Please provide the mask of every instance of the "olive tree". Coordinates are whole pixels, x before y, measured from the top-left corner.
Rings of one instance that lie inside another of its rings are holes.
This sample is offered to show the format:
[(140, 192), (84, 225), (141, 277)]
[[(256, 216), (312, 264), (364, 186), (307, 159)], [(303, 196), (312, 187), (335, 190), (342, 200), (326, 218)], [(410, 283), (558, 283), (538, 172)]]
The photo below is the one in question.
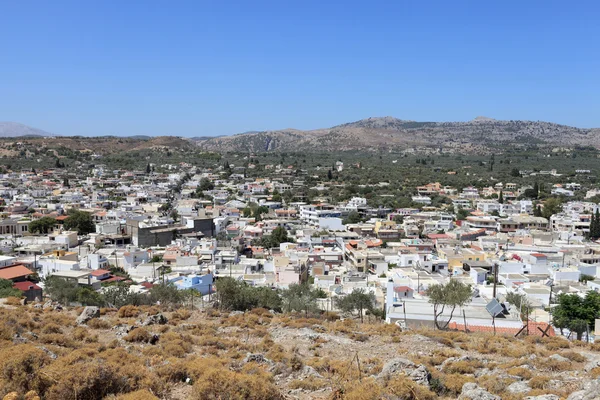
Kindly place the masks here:
[[(456, 308), (461, 307), (471, 302), (472, 298), (472, 290), (470, 286), (452, 278), (447, 284), (436, 284), (429, 286), (425, 292), (429, 298), (429, 302), (433, 304), (434, 312), (434, 323), (437, 329), (443, 330), (447, 329)], [(445, 321), (441, 318), (447, 307), (450, 311), (449, 318)]]

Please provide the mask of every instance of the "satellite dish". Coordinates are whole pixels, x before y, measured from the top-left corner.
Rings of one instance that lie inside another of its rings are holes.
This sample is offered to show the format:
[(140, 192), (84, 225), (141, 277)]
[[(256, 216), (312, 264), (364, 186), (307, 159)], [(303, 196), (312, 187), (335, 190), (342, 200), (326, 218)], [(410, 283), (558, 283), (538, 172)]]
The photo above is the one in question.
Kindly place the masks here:
[(504, 309), (500, 303), (496, 299), (492, 299), (486, 306), (486, 309), (488, 312), (492, 317), (496, 317), (502, 314), (503, 314)]

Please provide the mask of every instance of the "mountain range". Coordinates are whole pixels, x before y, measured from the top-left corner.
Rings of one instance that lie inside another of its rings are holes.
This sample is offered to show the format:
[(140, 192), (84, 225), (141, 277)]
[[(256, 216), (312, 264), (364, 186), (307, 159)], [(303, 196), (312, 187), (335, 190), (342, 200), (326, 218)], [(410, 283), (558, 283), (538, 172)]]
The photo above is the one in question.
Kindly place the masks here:
[(339, 151), (360, 150), (377, 151), (434, 150), (455, 153), (484, 152), (503, 147), (552, 146), (570, 147), (577, 146), (592, 146), (600, 149), (600, 129), (584, 129), (540, 121), (503, 121), (485, 117), (479, 117), (467, 122), (423, 122), (403, 120), (388, 116), (369, 118), (328, 128), (305, 131), (292, 129), (256, 132), (198, 140), (197, 145), (206, 150), (225, 152), (305, 151)]
[[(486, 117), (478, 117), (468, 122), (422, 122), (388, 117), (368, 118), (327, 128), (308, 130), (289, 129), (265, 131), (252, 131), (230, 136), (206, 136), (180, 139), (196, 145), (203, 150), (221, 152), (257, 152), (286, 151), (290, 152), (307, 151), (311, 152), (326, 151), (430, 151), (454, 153), (474, 153), (495, 151), (495, 149), (540, 146), (566, 147), (589, 146), (600, 148), (600, 128), (589, 129), (579, 128), (542, 121), (498, 120)], [(14, 122), (0, 122), (0, 137), (45, 136), (55, 136), (45, 131)], [(145, 141), (153, 139), (146, 136), (132, 136), (128, 138)], [(84, 142), (89, 138), (79, 136), (71, 138)]]

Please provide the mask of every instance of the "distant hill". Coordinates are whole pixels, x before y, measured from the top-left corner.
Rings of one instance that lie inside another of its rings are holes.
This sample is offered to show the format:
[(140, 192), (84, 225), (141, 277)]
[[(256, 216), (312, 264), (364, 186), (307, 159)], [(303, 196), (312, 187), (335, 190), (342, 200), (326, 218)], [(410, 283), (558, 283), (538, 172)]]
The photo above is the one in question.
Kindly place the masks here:
[(400, 119), (388, 116), (368, 118), (327, 128), (308, 131), (291, 129), (245, 133), (236, 135), (195, 140), (202, 149), (225, 152), (305, 151), (336, 151), (353, 150), (384, 151), (393, 150), (400, 151), (410, 149), (417, 151), (428, 149), (453, 153), (489, 152), (498, 147), (524, 147), (533, 145), (552, 146), (587, 146), (600, 147), (600, 129), (584, 129), (540, 121), (501, 121), (486, 117), (479, 117), (467, 122), (423, 122)]
[(0, 137), (11, 137), (34, 136), (55, 136), (48, 132), (22, 124), (14, 122), (0, 122)]

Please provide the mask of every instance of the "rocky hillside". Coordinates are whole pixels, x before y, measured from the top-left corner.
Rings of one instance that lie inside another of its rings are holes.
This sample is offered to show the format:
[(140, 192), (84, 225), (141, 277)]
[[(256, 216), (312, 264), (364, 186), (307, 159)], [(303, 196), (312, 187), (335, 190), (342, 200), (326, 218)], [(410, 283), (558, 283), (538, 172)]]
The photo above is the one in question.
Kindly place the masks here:
[(600, 147), (600, 129), (581, 129), (547, 122), (519, 121), (500, 121), (484, 117), (478, 117), (468, 122), (421, 122), (402, 120), (390, 117), (369, 118), (324, 129), (304, 131), (290, 129), (277, 131), (254, 132), (224, 137), (197, 140), (198, 145), (207, 150), (241, 152), (290, 151), (323, 151), (366, 150), (379, 151), (427, 148), (452, 153), (489, 151), (495, 147), (541, 145), (561, 146), (565, 147), (582, 146)]
[(27, 305), (10, 302), (0, 306), (0, 398), (65, 400), (76, 399), (241, 399), (256, 400), (279, 399), (378, 400), (383, 398), (412, 400), (445, 399), (538, 399), (592, 399), (600, 393), (600, 346), (571, 343), (564, 339), (529, 336), (523, 338), (426, 330), (402, 332), (394, 325), (343, 320), (331, 314), (315, 318), (273, 313), (263, 309), (230, 313), (209, 309), (196, 311), (127, 306), (118, 309), (63, 308), (52, 303)]

